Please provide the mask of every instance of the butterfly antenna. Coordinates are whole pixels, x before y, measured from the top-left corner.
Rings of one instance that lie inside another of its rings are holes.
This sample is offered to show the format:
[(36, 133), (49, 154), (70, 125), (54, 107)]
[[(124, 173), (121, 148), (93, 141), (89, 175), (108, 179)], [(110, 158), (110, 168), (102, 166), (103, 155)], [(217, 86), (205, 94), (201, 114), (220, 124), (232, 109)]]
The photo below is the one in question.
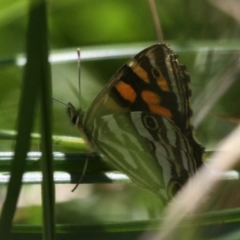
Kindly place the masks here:
[(73, 187), (72, 192), (74, 192), (78, 186), (82, 181), (85, 175), (87, 168), (89, 160), (89, 155), (86, 159), (83, 169), (83, 170), (82, 174), (74, 188)]
[[(78, 79), (79, 95), (79, 102), (80, 110), (82, 110), (82, 102), (81, 85), (81, 59), (80, 48), (77, 48), (78, 62)], [(88, 156), (85, 161), (82, 174), (79, 179), (77, 183), (73, 189), (72, 188), (72, 192), (74, 192), (78, 186), (82, 181), (85, 175), (87, 169), (89, 158), (89, 156)]]
[(151, 13), (153, 18), (153, 22), (154, 24), (157, 37), (157, 39), (159, 43), (163, 43), (164, 41), (161, 25), (156, 6), (155, 0), (148, 0), (149, 5)]
[(80, 109), (82, 109), (82, 101), (81, 86), (81, 63), (80, 65), (81, 59), (80, 48), (77, 48), (78, 62), (78, 79), (79, 95), (79, 99)]
[(52, 100), (53, 100), (64, 105), (68, 107), (70, 105), (60, 100), (53, 97), (52, 96)]

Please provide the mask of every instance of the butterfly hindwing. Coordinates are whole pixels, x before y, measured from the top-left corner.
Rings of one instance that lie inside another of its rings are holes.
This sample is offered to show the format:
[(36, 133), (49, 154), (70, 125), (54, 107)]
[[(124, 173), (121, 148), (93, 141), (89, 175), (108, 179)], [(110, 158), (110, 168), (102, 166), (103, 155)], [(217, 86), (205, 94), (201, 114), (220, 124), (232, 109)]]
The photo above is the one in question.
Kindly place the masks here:
[(174, 185), (178, 184), (179, 188), (194, 172), (195, 167), (190, 165), (194, 162), (191, 155), (189, 155), (189, 145), (185, 138), (175, 126), (172, 121), (162, 116), (149, 112), (131, 112), (131, 113), (108, 115), (95, 119), (96, 128), (92, 136), (92, 141), (99, 152), (117, 168), (124, 172), (136, 183), (141, 186), (151, 190), (159, 195), (165, 201), (169, 200), (173, 194), (169, 188)]

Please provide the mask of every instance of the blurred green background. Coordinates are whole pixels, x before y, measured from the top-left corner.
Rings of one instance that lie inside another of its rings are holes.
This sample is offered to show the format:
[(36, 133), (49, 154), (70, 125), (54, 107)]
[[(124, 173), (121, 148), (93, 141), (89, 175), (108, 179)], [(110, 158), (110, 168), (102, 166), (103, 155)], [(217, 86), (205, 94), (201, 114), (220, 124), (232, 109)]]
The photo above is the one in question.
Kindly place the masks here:
[[(239, 56), (240, 16), (239, 11), (240, 5), (239, 1), (188, 0), (180, 1), (170, 0), (156, 1), (165, 42), (171, 45), (174, 51), (178, 53), (180, 62), (186, 65), (191, 77), (192, 96), (196, 134), (199, 140), (207, 149), (215, 150), (217, 145), (235, 126), (239, 122), (240, 110)], [(128, 43), (144, 44), (157, 42), (155, 30), (147, 0), (130, 1), (126, 0), (106, 0), (102, 1), (92, 0), (76, 0), (60, 1), (52, 0), (49, 5), (49, 40), (50, 50), (57, 53), (61, 51), (74, 51), (78, 47), (94, 46), (100, 49), (117, 43), (120, 50)], [(80, 223), (84, 215), (85, 222), (140, 219), (146, 219), (160, 215), (159, 201), (151, 194), (132, 185), (114, 184), (110, 185), (82, 185), (75, 192), (71, 193), (72, 185), (56, 185), (56, 193), (57, 207), (56, 211), (58, 223)], [(25, 51), (25, 40), (27, 17), (28, 1), (12, 1), (2, 0), (0, 4), (1, 9), (0, 20), (0, 130), (15, 130), (16, 120), (22, 75), (22, 67), (17, 66), (9, 61)], [(83, 105), (85, 109), (116, 71), (128, 58), (89, 61), (81, 63)], [(78, 91), (77, 62), (66, 62), (58, 64), (52, 64), (53, 90), (53, 96), (65, 102), (71, 101), (77, 106), (78, 100), (70, 85)], [(20, 201), (20, 207), (16, 215), (15, 222), (41, 224), (40, 195), (40, 186), (24, 186)], [(55, 135), (79, 136), (78, 132), (72, 127), (67, 115), (65, 107), (53, 101), (54, 116), (53, 131)], [(0, 139), (0, 151), (12, 151), (13, 142)], [(0, 205), (4, 200), (6, 187), (0, 186)], [(56, 146), (55, 151), (74, 151), (71, 149), (62, 149)], [(37, 118), (34, 131), (38, 132), (39, 127)], [(33, 150), (38, 150), (38, 146), (33, 146)]]

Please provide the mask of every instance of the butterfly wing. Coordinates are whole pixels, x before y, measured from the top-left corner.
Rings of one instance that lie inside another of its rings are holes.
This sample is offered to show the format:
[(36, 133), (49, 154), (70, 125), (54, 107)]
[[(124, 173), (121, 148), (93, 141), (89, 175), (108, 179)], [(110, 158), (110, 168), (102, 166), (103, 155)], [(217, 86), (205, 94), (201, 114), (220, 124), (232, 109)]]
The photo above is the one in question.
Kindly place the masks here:
[(151, 112), (171, 119), (175, 125), (179, 128), (183, 135), (189, 140), (190, 150), (193, 153), (195, 162), (198, 167), (202, 165), (202, 160), (203, 148), (196, 141), (193, 135), (193, 127), (191, 121), (192, 112), (189, 99), (191, 94), (189, 86), (190, 79), (185, 67), (178, 62), (177, 56), (167, 44), (156, 44), (145, 49), (139, 53), (119, 69), (102, 91), (93, 102), (84, 117), (83, 124), (85, 127), (86, 131), (91, 131), (93, 123), (93, 119), (115, 113), (131, 112), (140, 111)]
[(188, 142), (179, 130), (171, 120), (165, 117), (149, 112), (131, 112), (131, 113), (108, 115), (97, 118), (94, 120), (95, 129), (92, 133), (92, 141), (96, 149), (115, 167), (129, 176), (134, 183), (148, 189), (160, 196), (163, 202), (166, 203), (195, 171), (196, 166), (194, 164), (193, 157), (189, 152), (189, 146)]
[(193, 135), (193, 128), (190, 120), (192, 113), (189, 100), (191, 93), (189, 86), (189, 77), (184, 66), (179, 63), (177, 57), (168, 45), (164, 44), (156, 44), (142, 51), (120, 68), (93, 102), (85, 114), (81, 112), (77, 118), (74, 108), (69, 107), (69, 111), (72, 115), (72, 119), (84, 133), (86, 139), (96, 151), (105, 156), (116, 168), (125, 173), (137, 184), (151, 190), (162, 197), (163, 202), (167, 202), (176, 191), (180, 188), (202, 163), (203, 148), (196, 141)]

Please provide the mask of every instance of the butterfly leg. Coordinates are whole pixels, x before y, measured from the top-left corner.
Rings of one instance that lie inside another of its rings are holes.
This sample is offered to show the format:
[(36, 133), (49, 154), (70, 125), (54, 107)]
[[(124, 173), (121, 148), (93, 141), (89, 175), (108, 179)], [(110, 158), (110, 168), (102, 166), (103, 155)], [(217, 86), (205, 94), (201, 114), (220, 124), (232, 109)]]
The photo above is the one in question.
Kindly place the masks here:
[(89, 152), (91, 153), (87, 154), (86, 160), (83, 168), (83, 171), (77, 183), (73, 189), (72, 188), (72, 192), (74, 192), (78, 186), (82, 181), (85, 175), (87, 168), (89, 160), (91, 157), (94, 157), (98, 154), (94, 152)]

